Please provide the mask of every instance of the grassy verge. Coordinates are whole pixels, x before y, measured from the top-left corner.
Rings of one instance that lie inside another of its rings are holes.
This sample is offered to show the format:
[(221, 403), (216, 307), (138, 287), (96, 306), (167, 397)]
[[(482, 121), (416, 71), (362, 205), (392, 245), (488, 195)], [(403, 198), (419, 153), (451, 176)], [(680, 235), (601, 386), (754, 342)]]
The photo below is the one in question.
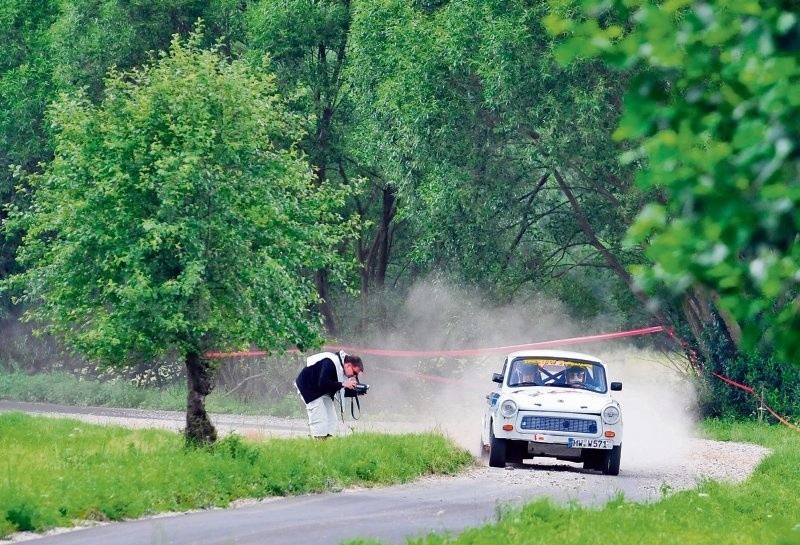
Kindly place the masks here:
[[(455, 538), (432, 536), (411, 542), (420, 545), (516, 544), (602, 545), (659, 544), (691, 545), (698, 544), (781, 545), (800, 544), (800, 433), (784, 427), (735, 423), (708, 422), (703, 427), (708, 436), (715, 439), (758, 443), (773, 449), (773, 454), (760, 465), (750, 479), (739, 485), (706, 482), (697, 489), (677, 493), (662, 501), (646, 504), (627, 502), (621, 497), (598, 509), (582, 507), (578, 505), (560, 506), (548, 500), (541, 500), (503, 514), (498, 523), (464, 532)], [(362, 541), (350, 543), (376, 543)]]
[[(77, 406), (98, 406), (186, 411), (186, 388), (185, 384), (173, 385), (164, 389), (139, 387), (122, 380), (101, 382), (96, 380), (81, 380), (73, 374), (65, 372), (53, 372), (30, 375), (19, 372), (0, 371), (0, 399), (35, 402), (45, 402)], [(277, 402), (266, 398), (263, 404), (238, 402), (234, 396), (229, 396), (223, 391), (216, 392), (208, 397), (206, 407), (209, 412), (225, 414), (263, 415), (305, 417), (305, 413), (295, 394)]]
[(162, 512), (224, 506), (238, 498), (258, 498), (340, 489), (353, 485), (368, 486), (402, 483), (427, 474), (451, 474), (473, 463), (471, 455), (435, 433), (398, 436), (363, 433), (321, 441), (306, 439), (271, 439), (256, 443), (230, 435), (211, 448), (185, 449), (182, 435), (159, 430), (137, 430), (88, 424), (79, 421), (35, 417), (19, 413), (0, 414), (0, 539), (18, 531), (42, 531), (52, 527), (72, 526), (78, 520), (118, 520)]
[[(0, 414), (0, 538), (19, 530), (39, 531), (56, 526), (69, 526), (78, 520), (117, 520), (155, 513), (227, 505), (231, 500), (339, 489), (353, 485), (371, 486), (404, 482), (426, 474), (455, 472), (471, 463), (471, 457), (442, 438), (431, 434), (396, 436), (358, 434), (317, 443), (307, 439), (276, 439), (253, 444), (233, 435), (209, 449), (185, 450), (181, 435), (162, 431), (95, 426), (76, 421), (39, 418), (18, 414)], [(455, 538), (434, 535), (412, 542), (418, 545), (516, 544), (605, 545), (637, 543), (680, 544), (800, 544), (800, 433), (784, 427), (744, 423), (710, 421), (702, 427), (707, 436), (718, 440), (757, 443), (774, 450), (748, 481), (737, 485), (708, 482), (694, 490), (677, 493), (662, 501), (648, 504), (626, 502), (623, 496), (598, 509), (575, 505), (561, 506), (547, 500), (536, 501), (520, 509), (504, 510), (496, 524), (464, 532)], [(132, 406), (170, 408), (148, 402)], [(117, 395), (107, 404), (122, 406)], [(80, 404), (77, 400), (62, 399), (63, 403)]]

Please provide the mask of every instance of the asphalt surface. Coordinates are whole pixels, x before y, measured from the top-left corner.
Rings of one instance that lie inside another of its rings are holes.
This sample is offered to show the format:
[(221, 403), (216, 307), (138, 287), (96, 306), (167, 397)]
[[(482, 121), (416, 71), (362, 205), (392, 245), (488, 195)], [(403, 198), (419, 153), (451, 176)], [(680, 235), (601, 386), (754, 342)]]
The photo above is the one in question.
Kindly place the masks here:
[(250, 544), (255, 545), (334, 544), (353, 539), (376, 539), (384, 543), (405, 543), (407, 539), (435, 533), (455, 534), (466, 528), (494, 521), (500, 505), (551, 492), (533, 487), (511, 493), (497, 483), (483, 482), (478, 485), (470, 479), (455, 478), (435, 483), (413, 484), (380, 489), (364, 489), (270, 500), (251, 505), (222, 510), (214, 510), (110, 524), (37, 538), (32, 544), (84, 545), (200, 544), (207, 545)]
[[(576, 502), (586, 505), (600, 505), (621, 494), (629, 501), (654, 501), (659, 499), (668, 485), (671, 490), (691, 488), (704, 478), (735, 480), (746, 477), (767, 452), (756, 445), (739, 445), (734, 451), (729, 444), (698, 440), (692, 447), (693, 455), (668, 468), (655, 464), (626, 464), (623, 450), (623, 467), (619, 476), (605, 476), (573, 464), (537, 458), (535, 465), (516, 466), (503, 469), (476, 467), (458, 476), (425, 478), (408, 484), (392, 487), (351, 489), (336, 493), (327, 493), (240, 503), (230, 508), (198, 511), (95, 526), (41, 536), (17, 535), (14, 540), (29, 539), (37, 545), (158, 545), (300, 544), (333, 545), (356, 539), (374, 539), (386, 544), (399, 544), (431, 533), (455, 535), (468, 528), (478, 527), (498, 520), (498, 514), (544, 496), (559, 503)], [(140, 427), (147, 426), (178, 429), (182, 426), (183, 413), (121, 409), (73, 407), (0, 401), (0, 411), (19, 411)], [(306, 434), (305, 422), (275, 418), (211, 415), (218, 429), (281, 435)], [(717, 461), (723, 453), (728, 459), (724, 467)]]

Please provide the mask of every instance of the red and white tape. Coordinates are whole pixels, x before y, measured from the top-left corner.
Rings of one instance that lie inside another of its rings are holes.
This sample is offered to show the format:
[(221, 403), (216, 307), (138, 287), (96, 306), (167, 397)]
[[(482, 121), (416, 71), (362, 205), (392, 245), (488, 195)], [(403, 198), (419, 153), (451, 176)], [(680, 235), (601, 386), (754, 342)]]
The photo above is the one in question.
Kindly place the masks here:
[[(666, 330), (661, 325), (644, 328), (616, 332), (516, 345), (474, 349), (446, 350), (408, 350), (363, 348), (335, 345), (324, 345), (323, 350), (334, 351), (343, 350), (350, 353), (400, 358), (470, 357), (501, 353), (505, 354), (521, 350), (559, 347), (658, 333)], [(375, 368), (383, 372), (407, 376), (424, 380), (442, 382), (463, 384), (462, 380), (431, 375), (405, 372), (381, 368)], [(240, 352), (210, 352), (204, 355), (209, 358), (256, 357), (270, 355), (265, 351), (242, 351)], [(711, 374), (732, 386), (743, 390), (755, 396), (754, 390), (750, 387), (736, 382), (718, 373)], [(800, 428), (779, 415), (770, 407), (760, 400), (762, 406), (780, 422), (800, 432)], [(670, 337), (677, 338), (672, 330), (667, 330)], [(298, 349), (292, 349), (287, 352), (298, 353)]]
[[(466, 357), (502, 353), (508, 353), (520, 350), (558, 347), (636, 336), (657, 333), (665, 330), (661, 325), (639, 329), (555, 340), (516, 345), (474, 349), (444, 350), (407, 350), (363, 348), (335, 345), (324, 345), (324, 349), (330, 351), (342, 350), (353, 353), (371, 355), (414, 358), (452, 357)], [(207, 352), (205, 357), (212, 358), (246, 357), (263, 356), (270, 354), (264, 351), (243, 351), (241, 352)], [(288, 352), (297, 352), (297, 350), (291, 350)]]

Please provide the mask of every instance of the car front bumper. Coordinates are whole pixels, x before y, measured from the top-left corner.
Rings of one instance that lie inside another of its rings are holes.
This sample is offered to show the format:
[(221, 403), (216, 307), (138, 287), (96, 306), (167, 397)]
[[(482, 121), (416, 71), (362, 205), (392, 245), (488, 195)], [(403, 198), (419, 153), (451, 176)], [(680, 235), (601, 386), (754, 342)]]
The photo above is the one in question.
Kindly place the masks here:
[(493, 423), (493, 432), (496, 438), (530, 442), (529, 451), (537, 450), (537, 445), (557, 445), (574, 452), (580, 452), (581, 448), (598, 449), (609, 449), (622, 443), (622, 420), (614, 424), (605, 424), (599, 414), (542, 412), (532, 411), (520, 411), (509, 417), (496, 414)]

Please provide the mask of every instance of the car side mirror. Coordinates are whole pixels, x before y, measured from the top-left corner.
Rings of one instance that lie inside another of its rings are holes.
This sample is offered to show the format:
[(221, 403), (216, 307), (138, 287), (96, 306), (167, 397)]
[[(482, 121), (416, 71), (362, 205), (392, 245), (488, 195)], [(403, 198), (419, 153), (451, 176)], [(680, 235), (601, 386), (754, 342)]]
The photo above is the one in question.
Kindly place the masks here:
[(611, 391), (621, 391), (622, 389), (622, 382), (611, 382), (610, 387)]
[(503, 375), (499, 373), (493, 373), (492, 377), (492, 381), (499, 384), (502, 384), (503, 380)]

